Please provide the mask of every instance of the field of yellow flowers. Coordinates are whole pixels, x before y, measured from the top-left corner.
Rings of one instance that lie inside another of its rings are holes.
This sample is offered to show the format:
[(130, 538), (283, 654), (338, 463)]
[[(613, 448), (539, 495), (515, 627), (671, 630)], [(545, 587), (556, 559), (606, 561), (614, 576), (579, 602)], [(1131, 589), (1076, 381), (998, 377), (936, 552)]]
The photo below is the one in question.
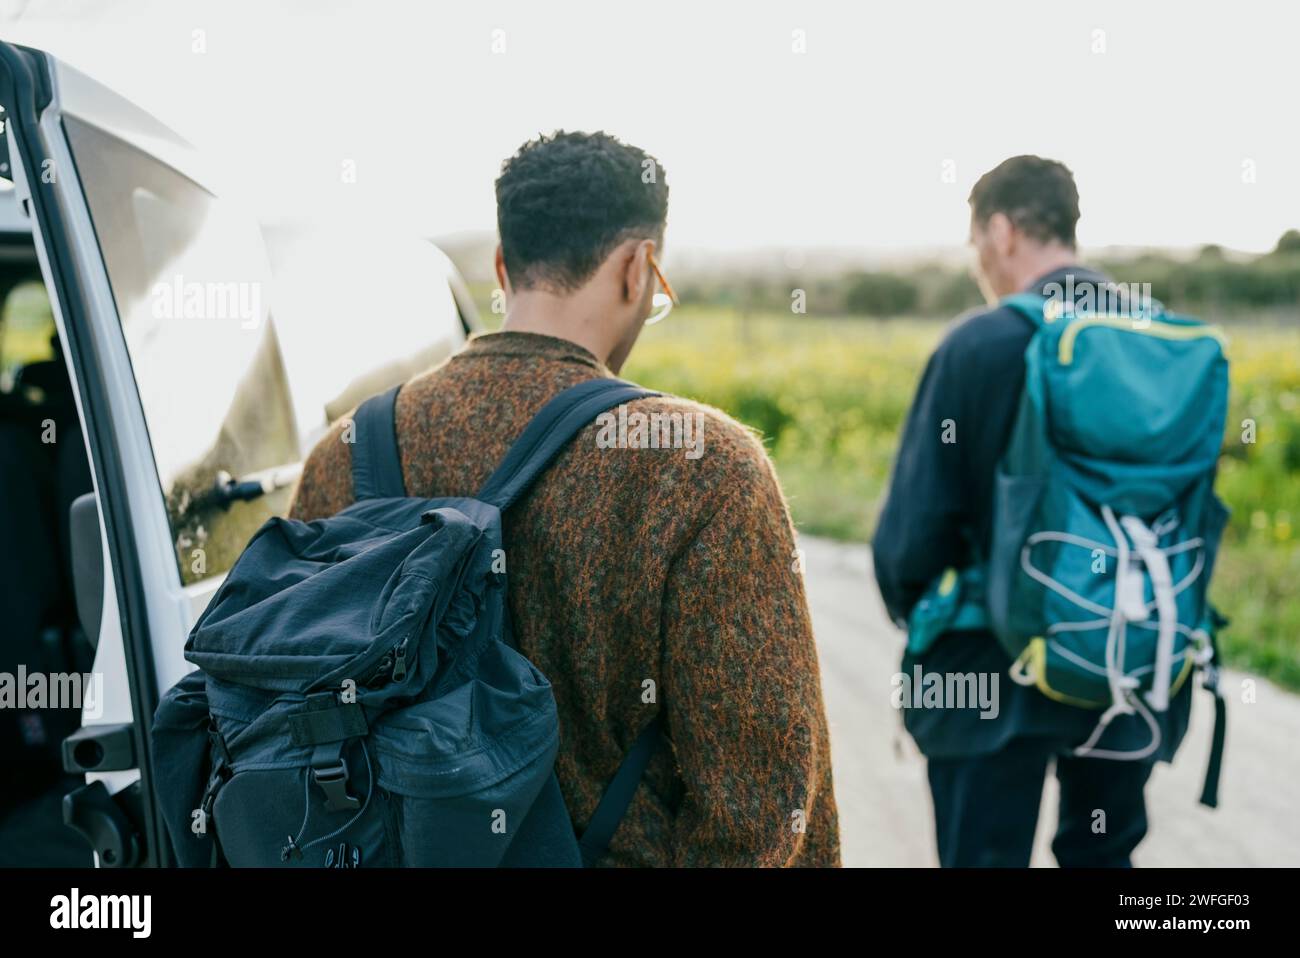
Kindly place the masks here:
[[(868, 541), (894, 455), (896, 440), (924, 362), (945, 327), (939, 322), (814, 318), (776, 314), (740, 315), (730, 310), (681, 308), (666, 323), (647, 329), (623, 374), (640, 383), (718, 406), (759, 431), (764, 437), (786, 491), (797, 526), (804, 532), (845, 540)], [(1228, 663), (1263, 674), (1293, 688), (1300, 688), (1300, 328), (1235, 324), (1229, 327), (1232, 393), (1217, 490), (1232, 511), (1212, 588), (1212, 600), (1232, 622), (1220, 637)]]

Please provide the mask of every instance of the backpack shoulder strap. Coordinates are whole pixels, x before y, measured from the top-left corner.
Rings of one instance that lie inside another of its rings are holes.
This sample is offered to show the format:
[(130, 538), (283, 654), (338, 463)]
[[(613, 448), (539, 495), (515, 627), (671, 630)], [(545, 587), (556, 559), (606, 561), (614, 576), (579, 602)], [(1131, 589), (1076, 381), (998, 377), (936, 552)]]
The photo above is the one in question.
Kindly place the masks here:
[(400, 385), (368, 399), (359, 406), (354, 417), (355, 439), (352, 451), (353, 496), (358, 500), (373, 498), (400, 498), (406, 496), (397, 442), (395, 422), (395, 404)]
[(591, 868), (605, 855), (609, 844), (630, 805), (638, 786), (653, 755), (664, 741), (663, 728), (664, 722), (663, 713), (659, 712), (641, 731), (607, 787), (578, 842), (583, 867)]
[(576, 434), (601, 413), (623, 403), (660, 394), (615, 378), (600, 378), (581, 383), (565, 390), (547, 402), (528, 424), (475, 498), (494, 505), (503, 512), (525, 492)]
[(1000, 299), (1000, 305), (1009, 308), (1028, 319), (1033, 323), (1036, 329), (1052, 321), (1056, 318), (1048, 319), (1045, 309), (1048, 300), (1038, 293), (1022, 292), (1009, 295)]
[[(584, 382), (565, 390), (547, 402), (528, 424), (477, 496), (479, 500), (495, 505), (503, 512), (525, 492), (577, 433), (601, 413), (623, 403), (660, 394), (615, 378), (602, 378)], [(578, 843), (583, 867), (591, 867), (602, 857), (625, 814), (650, 760), (663, 741), (663, 720), (661, 712), (641, 731), (600, 800)]]

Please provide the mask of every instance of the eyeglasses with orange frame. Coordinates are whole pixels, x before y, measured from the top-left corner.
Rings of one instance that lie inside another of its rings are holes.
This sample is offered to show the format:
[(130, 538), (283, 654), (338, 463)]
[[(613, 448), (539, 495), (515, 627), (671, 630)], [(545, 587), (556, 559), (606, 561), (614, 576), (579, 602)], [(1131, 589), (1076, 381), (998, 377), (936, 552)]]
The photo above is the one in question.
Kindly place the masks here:
[(645, 321), (645, 325), (652, 325), (664, 320), (679, 302), (677, 295), (668, 281), (653, 254), (649, 253), (648, 261), (656, 276), (664, 292), (656, 292), (652, 299), (652, 311)]

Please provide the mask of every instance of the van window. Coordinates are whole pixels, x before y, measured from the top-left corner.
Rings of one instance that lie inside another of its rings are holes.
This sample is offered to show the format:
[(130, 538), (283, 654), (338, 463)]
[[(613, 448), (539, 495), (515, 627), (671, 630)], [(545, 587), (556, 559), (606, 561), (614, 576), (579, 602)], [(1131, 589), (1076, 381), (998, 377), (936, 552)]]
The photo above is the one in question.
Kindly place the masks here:
[(41, 281), (25, 281), (8, 290), (0, 310), (0, 392), (12, 392), (22, 369), (29, 365), (53, 360), (56, 329), (53, 314), (45, 287)]
[(258, 527), (270, 516), (288, 509), (288, 487), (250, 502), (223, 503), (213, 490), (221, 472), (237, 477), (298, 462), (301, 458), (293, 407), (276, 332), (269, 313), (270, 280), (261, 236), (254, 220), (161, 160), (76, 117), (65, 115), (64, 122), (107, 271), (147, 423), (182, 580), (186, 585), (226, 571)]

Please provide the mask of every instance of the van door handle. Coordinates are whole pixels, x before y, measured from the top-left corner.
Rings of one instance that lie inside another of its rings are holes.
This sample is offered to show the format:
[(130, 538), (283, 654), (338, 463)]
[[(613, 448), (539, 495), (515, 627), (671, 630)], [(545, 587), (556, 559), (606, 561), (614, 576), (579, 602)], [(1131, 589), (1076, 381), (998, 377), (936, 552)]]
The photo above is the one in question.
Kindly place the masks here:
[(92, 647), (97, 648), (103, 611), (104, 575), (103, 553), (97, 496), (93, 491), (80, 496), (72, 503), (69, 513), (69, 527), (73, 588), (79, 624)]
[(62, 759), (65, 772), (75, 775), (100, 772), (129, 770), (138, 767), (135, 751), (133, 723), (120, 724), (84, 726), (65, 738), (62, 743)]

